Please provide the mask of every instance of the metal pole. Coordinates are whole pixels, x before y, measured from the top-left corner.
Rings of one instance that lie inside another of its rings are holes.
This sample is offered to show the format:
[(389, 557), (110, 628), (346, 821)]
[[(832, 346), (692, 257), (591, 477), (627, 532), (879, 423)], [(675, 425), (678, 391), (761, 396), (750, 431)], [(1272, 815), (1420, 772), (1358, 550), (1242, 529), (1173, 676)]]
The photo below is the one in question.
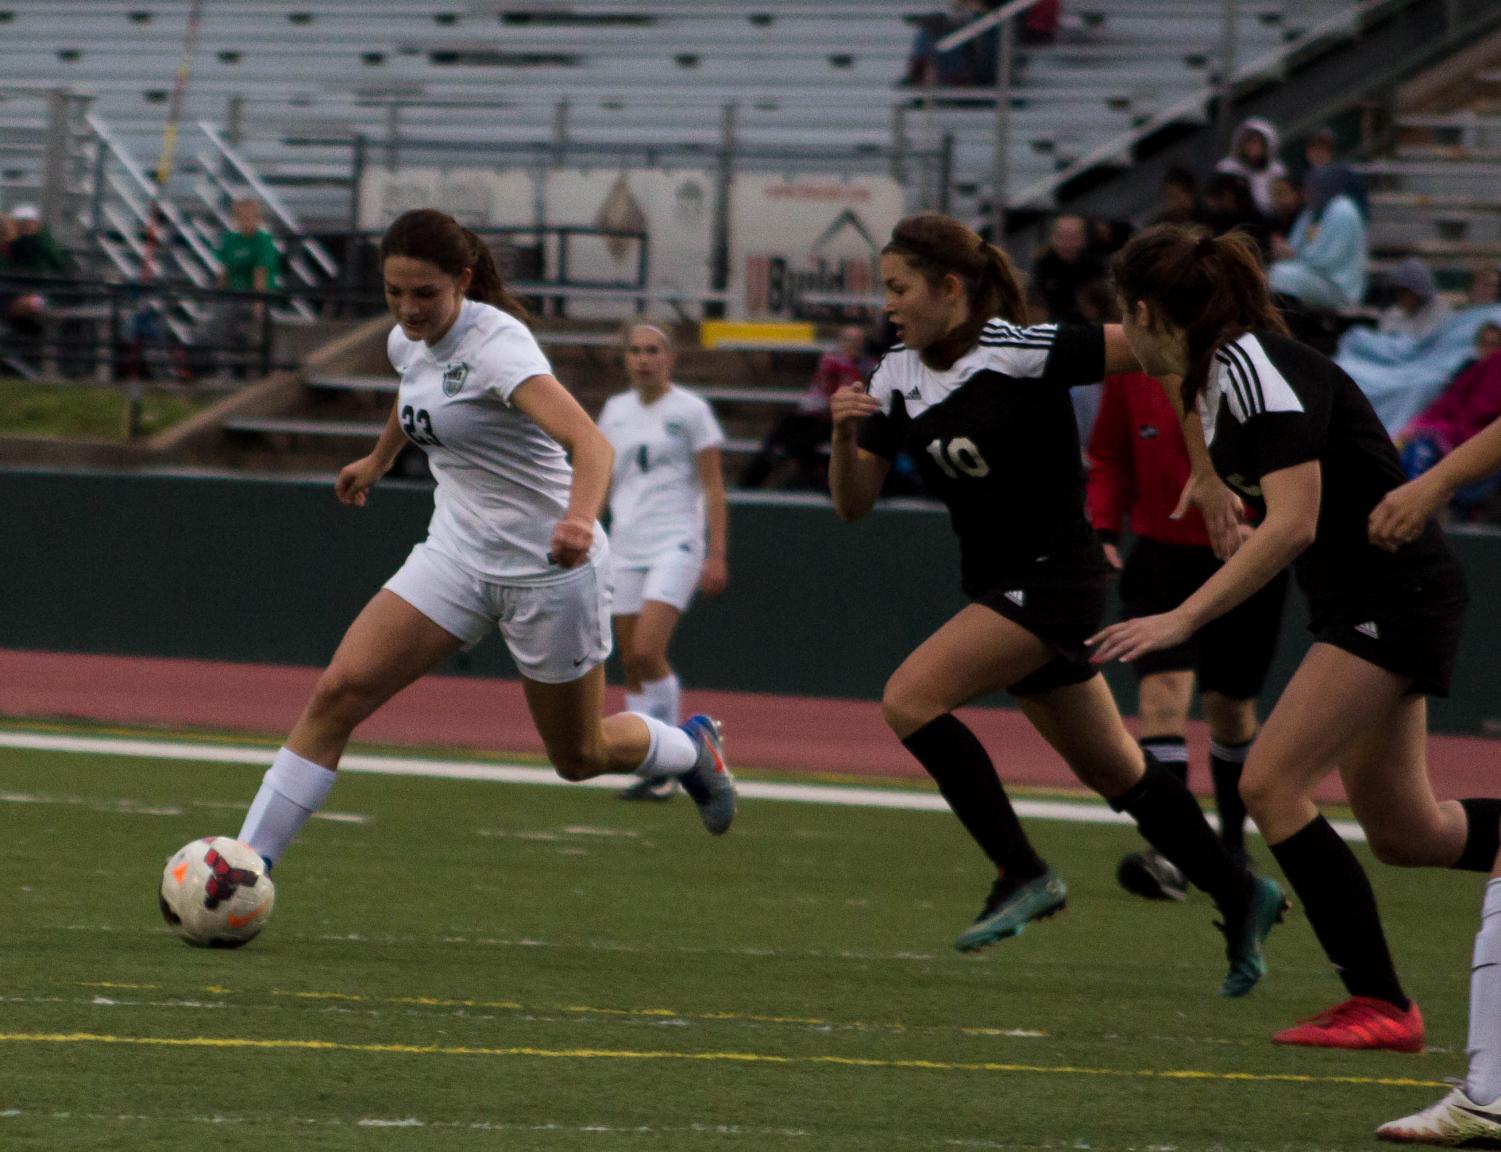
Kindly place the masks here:
[(892, 108), (891, 174), (894, 180), (905, 185), (907, 178), (907, 158), (908, 138), (905, 106), (898, 104)]
[[(734, 171), (734, 149), (736, 130), (737, 105), (732, 102), (724, 105), (722, 113), (722, 132), (716, 188), (711, 288), (718, 293), (727, 290), (730, 277), (730, 221), (731, 193)], [(723, 316), (726, 310), (723, 301), (706, 304), (705, 315)]]
[(67, 90), (55, 89), (47, 93), (47, 138), (43, 163), (41, 217), (46, 227), (56, 234), (61, 233), (64, 219), (64, 200), (67, 190), (69, 130), (69, 100)]
[(1006, 19), (1000, 23), (995, 100), (995, 135), (992, 180), (992, 242), (999, 246), (1004, 243), (1008, 194), (1008, 165), (1009, 119), (1014, 40), (1014, 20)]
[(352, 312), (353, 304), (350, 298), (359, 281), (359, 276), (362, 270), (359, 266), (362, 255), (360, 231), (360, 208), (362, 185), (367, 166), (368, 139), (362, 132), (354, 137), (351, 163), (350, 188), (342, 279), (347, 294), (342, 307)]
[(558, 102), (554, 109), (553, 124), (554, 162), (559, 167), (564, 166), (570, 128), (571, 108), (570, 103), (566, 98)]
[(229, 97), (227, 101), (225, 139), (231, 146), (238, 147), (243, 139), (244, 96), (237, 94)]
[(387, 106), (387, 135), (386, 164), (388, 171), (395, 171), (398, 164), (398, 146), (397, 142), (400, 129), (400, 107), (394, 99)]
[(952, 132), (945, 132), (941, 138), (939, 158), (938, 210), (946, 214), (950, 211), (952, 178), (953, 178), (954, 137)]
[(1220, 56), (1220, 67), (1217, 86), (1216, 137), (1222, 151), (1228, 149), (1233, 131), (1232, 107), (1237, 48), (1237, 0), (1225, 0), (1225, 4)]

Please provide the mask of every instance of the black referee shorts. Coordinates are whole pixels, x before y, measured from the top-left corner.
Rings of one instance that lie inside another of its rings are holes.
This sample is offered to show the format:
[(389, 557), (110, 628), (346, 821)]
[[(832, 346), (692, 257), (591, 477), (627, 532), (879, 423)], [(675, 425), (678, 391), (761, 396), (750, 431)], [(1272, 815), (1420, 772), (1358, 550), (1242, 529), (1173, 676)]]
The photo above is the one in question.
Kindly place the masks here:
[[(1238, 701), (1259, 696), (1274, 657), (1289, 580), (1285, 570), (1240, 605), (1209, 623), (1179, 646), (1149, 653), (1132, 663), (1138, 678), (1162, 672), (1196, 671), (1200, 692), (1215, 692)], [(1179, 606), (1222, 566), (1211, 549), (1138, 538), (1127, 557), (1119, 584), (1125, 619), (1170, 612)]]
[(1335, 646), (1388, 671), (1412, 679), (1407, 695), (1448, 696), (1469, 592), (1457, 563), (1415, 577), (1376, 596), (1323, 601), (1311, 605), (1310, 629), (1315, 641)]
[(1041, 694), (1062, 687), (1085, 682), (1099, 673), (1090, 660), (1085, 641), (1102, 627), (1107, 604), (1107, 576), (1103, 570), (1013, 587), (996, 588), (972, 599), (1032, 633), (1052, 649), (1055, 657), (1040, 670), (1007, 687), (1007, 692), (1018, 697)]

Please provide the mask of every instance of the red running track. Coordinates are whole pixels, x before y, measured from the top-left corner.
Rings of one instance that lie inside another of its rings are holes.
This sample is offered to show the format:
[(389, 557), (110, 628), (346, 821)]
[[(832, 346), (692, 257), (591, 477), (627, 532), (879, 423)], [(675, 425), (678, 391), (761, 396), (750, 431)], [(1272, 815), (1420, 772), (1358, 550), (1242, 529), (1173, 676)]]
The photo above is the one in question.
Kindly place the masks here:
[[(0, 717), (75, 718), (113, 723), (284, 734), (298, 717), (319, 672), (312, 668), (0, 650)], [(879, 705), (873, 702), (689, 690), (684, 705), (722, 719), (732, 763), (747, 768), (879, 777), (922, 778), (924, 774), (882, 722)], [(409, 688), (360, 727), (355, 739), (394, 745), (430, 745), (482, 750), (500, 755), (542, 752), (517, 681), (433, 675)], [(962, 713), (991, 752), (1006, 782), (1045, 788), (1076, 788), (1078, 782), (1017, 710), (972, 707)], [(1441, 798), (1495, 794), (1501, 761), (1501, 742), (1475, 737), (1433, 736), (1428, 746), (1435, 789)], [(1207, 733), (1197, 722), (1189, 734), (1194, 764), (1207, 764)], [(1337, 778), (1330, 777), (1318, 795), (1326, 801), (1344, 797)], [(1194, 771), (1195, 790), (1207, 790), (1208, 772)], [(620, 689), (610, 689), (610, 708), (621, 707)]]

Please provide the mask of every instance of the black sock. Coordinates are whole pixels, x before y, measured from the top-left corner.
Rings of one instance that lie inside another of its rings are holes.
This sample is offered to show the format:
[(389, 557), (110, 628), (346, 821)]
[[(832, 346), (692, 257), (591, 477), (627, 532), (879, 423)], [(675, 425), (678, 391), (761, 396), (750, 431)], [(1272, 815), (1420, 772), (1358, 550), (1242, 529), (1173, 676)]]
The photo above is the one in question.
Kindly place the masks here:
[(943, 797), (977, 843), (1005, 877), (1024, 881), (1044, 874), (1046, 865), (1033, 849), (1008, 798), (988, 754), (973, 733), (951, 714), (942, 715), (901, 741), (935, 780)]
[(1368, 996), (1386, 1000), (1405, 1010), (1410, 1003), (1402, 991), (1383, 932), (1374, 896), (1365, 872), (1355, 854), (1321, 815), (1292, 836), (1270, 848), (1299, 899), (1305, 915), (1351, 996)]
[(1189, 757), (1185, 738), (1181, 736), (1156, 736), (1142, 738), (1139, 742), (1143, 750), (1156, 759), (1161, 766), (1187, 785), (1189, 772)]
[(1253, 881), (1249, 873), (1234, 861), (1205, 818), (1203, 812), (1182, 781), (1147, 754), (1145, 775), (1123, 795), (1110, 800), (1111, 807), (1131, 814), (1144, 838), (1183, 872), (1190, 882), (1211, 895), (1231, 924), (1238, 921), (1247, 906)]
[(1466, 843), (1459, 859), (1453, 867), (1458, 870), (1491, 873), (1501, 844), (1501, 799), (1485, 798), (1469, 798), (1460, 800), (1468, 820)]
[(1239, 784), (1245, 760), (1254, 741), (1230, 746), (1211, 739), (1211, 771), (1213, 788), (1220, 824), (1220, 836), (1232, 853), (1244, 852), (1244, 834), (1247, 812), (1239, 792)]

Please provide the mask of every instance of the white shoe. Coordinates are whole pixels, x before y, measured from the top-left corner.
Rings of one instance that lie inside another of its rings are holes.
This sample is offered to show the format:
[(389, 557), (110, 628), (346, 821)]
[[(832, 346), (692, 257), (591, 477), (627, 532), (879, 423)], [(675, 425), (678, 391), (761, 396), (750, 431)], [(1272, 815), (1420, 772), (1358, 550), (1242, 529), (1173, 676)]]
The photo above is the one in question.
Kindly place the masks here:
[(1472, 1102), (1462, 1086), (1453, 1088), (1441, 1101), (1418, 1113), (1380, 1126), (1377, 1131), (1378, 1138), (1386, 1141), (1448, 1147), (1501, 1149), (1501, 1100), (1484, 1106)]

